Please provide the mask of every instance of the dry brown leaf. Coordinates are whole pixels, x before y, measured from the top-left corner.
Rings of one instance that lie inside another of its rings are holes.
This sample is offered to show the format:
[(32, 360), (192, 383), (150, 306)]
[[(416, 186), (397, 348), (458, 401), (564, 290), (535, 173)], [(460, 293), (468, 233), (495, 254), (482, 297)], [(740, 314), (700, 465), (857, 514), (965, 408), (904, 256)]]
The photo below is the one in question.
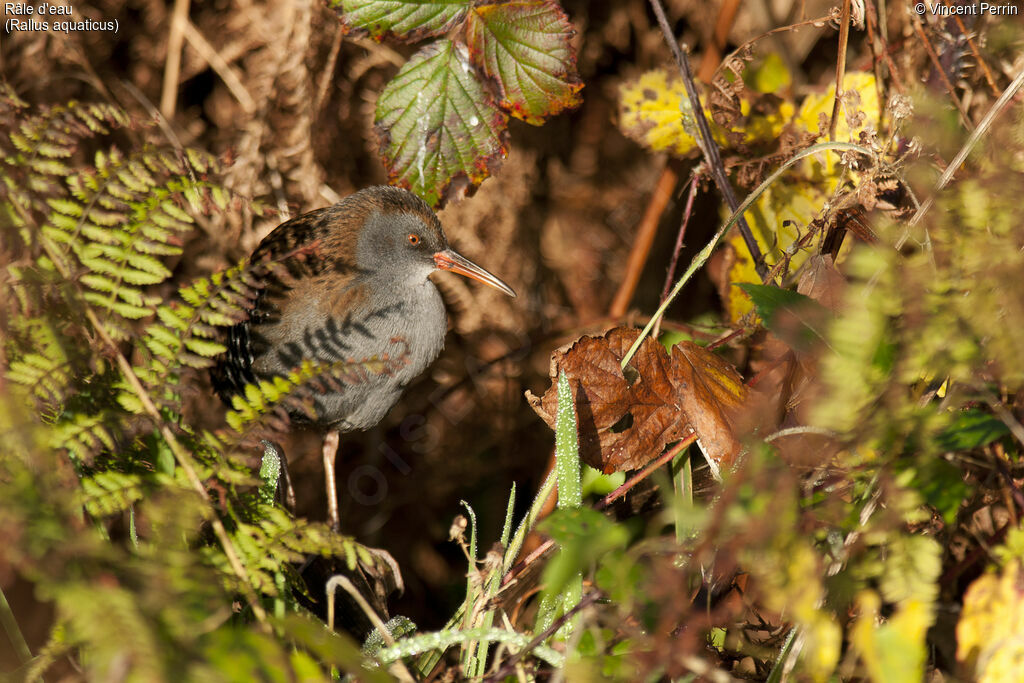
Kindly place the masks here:
[(670, 360), (662, 347), (652, 339), (645, 339), (625, 374), (620, 367), (621, 359), (640, 333), (636, 329), (616, 328), (601, 337), (584, 336), (566, 349), (560, 349), (553, 354), (551, 369), (552, 386), (540, 398), (527, 391), (527, 398), (534, 410), (554, 429), (558, 395), (554, 383), (561, 371), (565, 373), (572, 389), (578, 415), (580, 456), (585, 463), (606, 472), (638, 468), (659, 453), (666, 443), (681, 436), (684, 432), (683, 415), (674, 398), (674, 389), (669, 377)]
[(704, 454), (715, 477), (720, 479), (720, 469), (731, 465), (740, 451), (741, 445), (736, 436), (736, 417), (747, 396), (747, 388), (735, 368), (721, 357), (689, 341), (685, 341), (672, 348), (672, 356), (675, 372), (677, 389), (687, 421), (698, 437), (698, 444)]
[(554, 429), (557, 404), (555, 382), (560, 372), (564, 372), (572, 389), (579, 419), (580, 458), (589, 465), (605, 472), (638, 469), (658, 455), (667, 444), (688, 434), (693, 425), (716, 474), (721, 463), (731, 464), (739, 450), (739, 444), (733, 432), (731, 413), (745, 399), (746, 391), (738, 374), (725, 360), (693, 344), (676, 347), (671, 357), (657, 341), (646, 338), (624, 373), (620, 366), (621, 360), (640, 332), (634, 329), (616, 328), (600, 337), (585, 336), (553, 354), (550, 374), (553, 384), (540, 398), (527, 391), (527, 399), (538, 415)]
[(830, 255), (814, 254), (808, 260), (797, 287), (797, 292), (814, 299), (833, 312), (837, 312), (842, 302), (842, 294), (845, 284), (845, 279), (835, 266)]

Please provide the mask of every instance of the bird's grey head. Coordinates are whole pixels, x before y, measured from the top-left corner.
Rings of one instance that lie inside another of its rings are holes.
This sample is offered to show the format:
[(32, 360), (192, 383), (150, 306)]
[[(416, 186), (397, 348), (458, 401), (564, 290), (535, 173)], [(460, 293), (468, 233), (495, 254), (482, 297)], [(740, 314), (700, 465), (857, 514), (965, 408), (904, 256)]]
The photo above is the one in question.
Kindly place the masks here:
[(425, 202), (410, 192), (392, 187), (374, 187), (357, 193), (346, 200), (362, 204), (365, 211), (356, 249), (356, 258), (360, 269), (387, 277), (392, 281), (413, 284), (424, 283), (431, 271), (445, 270), (478, 280), (513, 297), (515, 292), (503, 281), (450, 248), (438, 218)]
[(357, 244), (357, 260), (361, 268), (381, 273), (397, 279), (423, 281), (437, 268), (434, 255), (448, 249), (448, 244), (438, 219), (426, 203), (411, 193), (397, 188), (379, 187), (358, 193), (373, 192)]

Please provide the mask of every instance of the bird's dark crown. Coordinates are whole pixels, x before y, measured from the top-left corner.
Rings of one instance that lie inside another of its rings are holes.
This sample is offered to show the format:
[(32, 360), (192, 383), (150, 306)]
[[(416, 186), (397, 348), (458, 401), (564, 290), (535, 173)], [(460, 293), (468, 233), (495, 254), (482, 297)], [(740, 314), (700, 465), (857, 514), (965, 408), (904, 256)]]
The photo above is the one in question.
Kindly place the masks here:
[(281, 224), (260, 243), (253, 255), (253, 260), (284, 260), (309, 276), (328, 271), (356, 271), (390, 265), (397, 260), (427, 263), (437, 251), (447, 248), (447, 241), (437, 217), (424, 201), (408, 191), (388, 186), (375, 186), (358, 191), (330, 207), (309, 212)]

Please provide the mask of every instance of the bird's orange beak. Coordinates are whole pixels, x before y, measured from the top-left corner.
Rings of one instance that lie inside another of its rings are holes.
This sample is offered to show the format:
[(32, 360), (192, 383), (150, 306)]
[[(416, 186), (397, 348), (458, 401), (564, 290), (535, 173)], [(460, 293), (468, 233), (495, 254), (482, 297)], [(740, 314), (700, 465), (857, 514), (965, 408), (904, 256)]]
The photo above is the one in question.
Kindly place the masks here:
[(510, 296), (516, 297), (515, 291), (499, 278), (449, 248), (434, 254), (433, 258), (437, 269), (453, 272), (479, 281), (501, 291)]

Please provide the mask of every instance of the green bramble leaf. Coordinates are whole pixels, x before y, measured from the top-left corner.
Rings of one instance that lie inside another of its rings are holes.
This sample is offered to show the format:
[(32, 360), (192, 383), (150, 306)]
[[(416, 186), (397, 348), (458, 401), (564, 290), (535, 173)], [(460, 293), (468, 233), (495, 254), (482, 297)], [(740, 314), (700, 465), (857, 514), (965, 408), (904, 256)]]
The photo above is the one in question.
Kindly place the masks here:
[(735, 284), (750, 297), (757, 313), (765, 323), (766, 327), (797, 348), (807, 348), (816, 341), (826, 339), (828, 314), (827, 309), (813, 299), (803, 294), (774, 286), (741, 282)]
[(499, 94), (499, 105), (513, 116), (533, 125), (541, 125), (546, 118), (580, 103), (579, 91), (584, 87), (576, 72), (575, 55), (570, 43), (575, 31), (561, 7), (552, 0), (527, 0), (511, 2), (482, 4), (474, 7), (467, 20), (466, 39), (472, 59), (495, 84)]
[(461, 42), (444, 39), (425, 47), (412, 57), (385, 89), (378, 100), (375, 125), (379, 138), (379, 152), (387, 167), (391, 183), (412, 190), (432, 206), (437, 206), (469, 185), (477, 185), (490, 175), (507, 153), (507, 116), (495, 107), (472, 68), (466, 46)]
[(443, 35), (464, 18), (471, 4), (471, 0), (330, 0), (330, 6), (339, 13), (343, 28), (346, 33), (362, 33), (379, 40), (387, 36), (410, 42), (427, 37)]
[(777, 311), (800, 305), (811, 306), (817, 304), (811, 298), (797, 292), (769, 285), (757, 285), (749, 283), (736, 283), (740, 288), (750, 296), (759, 316), (767, 322), (772, 320), (775, 316)]
[(984, 446), (1009, 434), (1009, 430), (1005, 423), (992, 415), (977, 409), (971, 409), (958, 414), (952, 424), (937, 436), (937, 443), (946, 451), (962, 451)]

